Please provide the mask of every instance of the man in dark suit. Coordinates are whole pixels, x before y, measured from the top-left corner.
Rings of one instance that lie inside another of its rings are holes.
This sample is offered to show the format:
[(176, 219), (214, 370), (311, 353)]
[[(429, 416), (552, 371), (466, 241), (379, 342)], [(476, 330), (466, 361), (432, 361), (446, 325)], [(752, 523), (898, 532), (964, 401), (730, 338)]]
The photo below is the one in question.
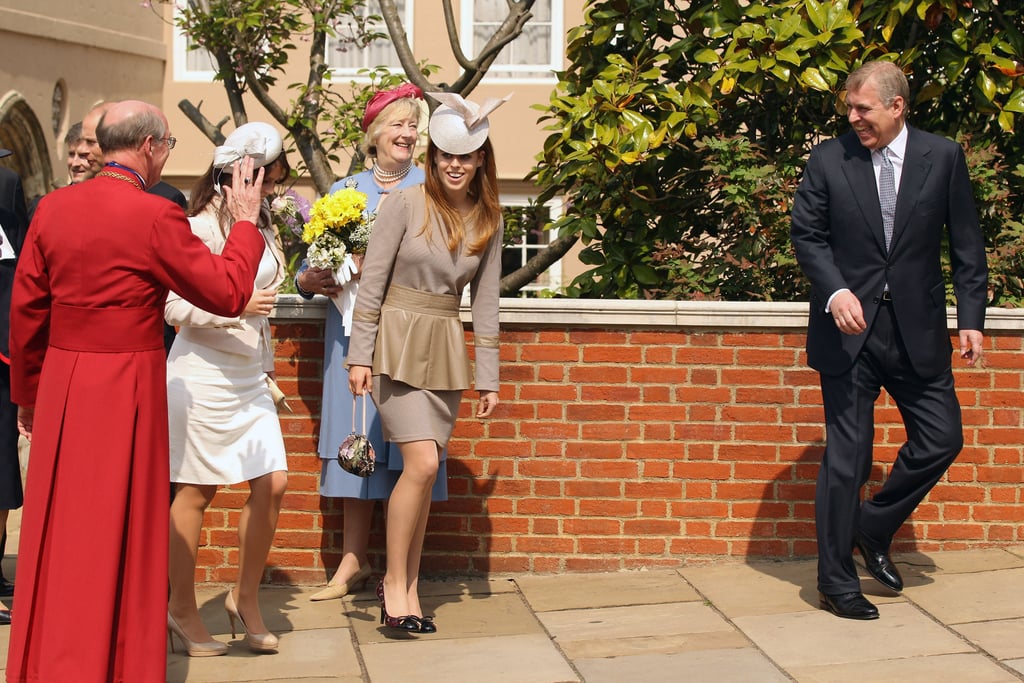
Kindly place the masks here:
[[(910, 88), (902, 71), (890, 62), (869, 62), (852, 73), (846, 83), (846, 104), (852, 131), (816, 146), (809, 158), (792, 207), (791, 237), (798, 260), (812, 286), (807, 343), (808, 363), (820, 373), (827, 439), (815, 492), (820, 606), (844, 618), (875, 619), (879, 610), (862, 595), (852, 551), (857, 546), (871, 575), (892, 591), (902, 591), (903, 581), (888, 552), (893, 536), (954, 460), (963, 445), (961, 414), (954, 387), (940, 252), (947, 234), (957, 306), (960, 355), (970, 367), (981, 361), (987, 288), (986, 258), (963, 151), (956, 143), (905, 125)], [(874, 430), (873, 406), (883, 386), (897, 404), (908, 435), (882, 489), (861, 504), (861, 490), (870, 476)]]
[[(17, 256), (21, 250), (28, 224), (26, 205), (21, 180), (15, 172), (5, 167), (0, 167), (0, 535), (0, 559), (5, 552), (8, 511), (22, 507), (23, 496), (18, 448), (17, 407), (10, 401), (10, 365), (8, 345), (10, 301)], [(14, 587), (0, 572), (0, 596), (12, 596)], [(3, 609), (0, 613), (0, 624), (10, 624), (10, 611)], [(8, 149), (0, 149), (0, 158), (11, 155)]]

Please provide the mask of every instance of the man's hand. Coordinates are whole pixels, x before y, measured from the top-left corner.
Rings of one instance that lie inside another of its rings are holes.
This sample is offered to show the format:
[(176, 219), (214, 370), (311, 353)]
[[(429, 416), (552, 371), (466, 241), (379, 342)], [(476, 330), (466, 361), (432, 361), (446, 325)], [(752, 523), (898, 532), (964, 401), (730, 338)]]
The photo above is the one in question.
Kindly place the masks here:
[(19, 433), (31, 442), (34, 417), (34, 407), (18, 406), (17, 423)]
[(327, 269), (321, 269), (310, 267), (300, 273), (297, 278), (297, 282), (300, 288), (306, 292), (325, 295), (329, 297), (334, 297), (341, 291), (341, 287), (336, 281), (331, 270)]
[(838, 328), (843, 334), (854, 335), (862, 333), (867, 329), (860, 300), (851, 291), (842, 291), (835, 296), (830, 306), (830, 312), (833, 317)]
[(968, 367), (983, 367), (983, 333), (978, 330), (961, 330), (959, 333), (961, 358), (966, 359), (966, 363)]

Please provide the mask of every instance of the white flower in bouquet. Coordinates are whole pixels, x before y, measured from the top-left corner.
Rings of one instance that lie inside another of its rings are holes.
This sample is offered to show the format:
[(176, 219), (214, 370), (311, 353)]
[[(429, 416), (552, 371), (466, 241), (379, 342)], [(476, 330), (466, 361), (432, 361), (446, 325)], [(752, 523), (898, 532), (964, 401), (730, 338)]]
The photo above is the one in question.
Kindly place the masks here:
[(365, 194), (352, 188), (345, 188), (337, 192), (319, 198), (312, 206), (309, 220), (303, 228), (302, 241), (309, 245), (307, 252), (307, 262), (314, 267), (335, 270), (340, 266), (346, 254), (350, 251), (354, 253), (365, 251), (365, 242), (363, 235), (368, 239), (370, 222), (366, 212), (367, 198)]
[(329, 232), (324, 232), (308, 246), (306, 259), (310, 267), (321, 269), (336, 270), (343, 261), (347, 252), (343, 241), (337, 236)]

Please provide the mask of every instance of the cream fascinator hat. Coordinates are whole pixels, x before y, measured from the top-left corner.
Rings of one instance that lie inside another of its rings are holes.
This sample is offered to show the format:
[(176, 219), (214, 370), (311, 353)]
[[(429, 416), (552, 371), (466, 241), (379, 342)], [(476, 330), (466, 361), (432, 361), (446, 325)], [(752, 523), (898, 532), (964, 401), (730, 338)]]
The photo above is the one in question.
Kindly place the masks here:
[(215, 148), (214, 153), (213, 166), (218, 169), (222, 169), (247, 156), (254, 157), (254, 168), (259, 168), (274, 162), (282, 152), (283, 142), (280, 133), (271, 125), (260, 122), (251, 122), (238, 127), (227, 137), (222, 145)]
[(467, 154), (480, 148), (487, 139), (489, 131), (488, 115), (512, 97), (511, 93), (502, 98), (488, 98), (481, 105), (465, 100), (460, 94), (443, 92), (426, 93), (441, 104), (431, 115), (428, 126), (429, 137), (440, 150), (452, 154)]

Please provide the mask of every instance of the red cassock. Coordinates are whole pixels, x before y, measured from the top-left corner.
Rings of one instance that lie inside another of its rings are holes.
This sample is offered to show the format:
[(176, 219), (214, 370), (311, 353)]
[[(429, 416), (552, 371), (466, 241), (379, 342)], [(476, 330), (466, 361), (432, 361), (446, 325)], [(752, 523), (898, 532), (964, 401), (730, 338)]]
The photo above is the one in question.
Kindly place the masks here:
[(227, 316), (238, 315), (250, 297), (264, 241), (254, 226), (233, 229), (222, 256), (214, 256), (192, 232), (182, 210), (167, 200), (142, 192), (122, 178), (100, 177), (50, 193), (39, 204), (23, 248), (15, 278), (11, 310), (12, 401), (35, 410), (17, 566), (16, 589), (6, 674), (8, 682), (81, 683), (164, 683), (166, 674), (166, 637), (169, 470), (167, 400), (162, 325), (165, 298), (169, 287), (208, 311)]

